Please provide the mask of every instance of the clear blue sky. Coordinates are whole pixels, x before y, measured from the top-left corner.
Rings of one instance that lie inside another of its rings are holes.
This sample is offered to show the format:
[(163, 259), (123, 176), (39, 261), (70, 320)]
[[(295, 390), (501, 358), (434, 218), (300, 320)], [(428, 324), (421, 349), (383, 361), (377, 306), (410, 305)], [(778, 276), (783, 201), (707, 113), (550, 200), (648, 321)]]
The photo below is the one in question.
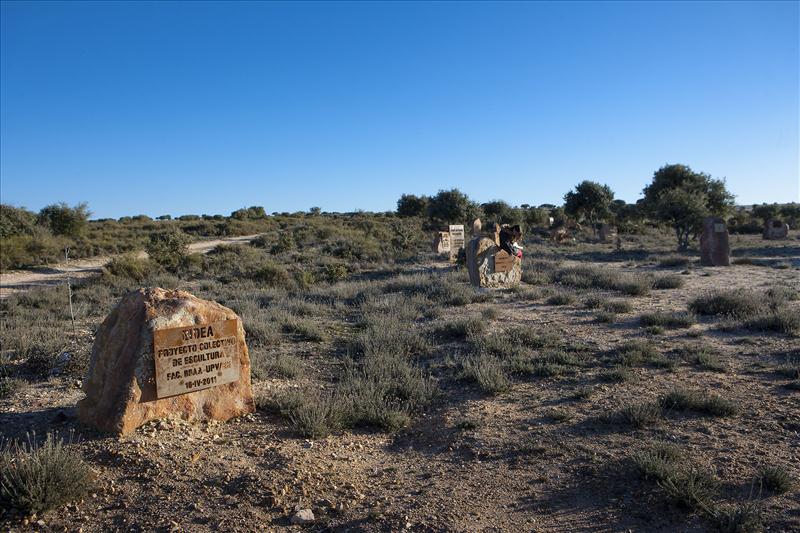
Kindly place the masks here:
[(797, 2), (567, 3), (148, 3), (2, 2), (0, 96), (0, 193), (3, 202), (35, 209), (56, 201), (88, 201), (97, 218), (135, 214), (227, 214), (243, 205), (264, 205), (268, 212), (305, 210), (315, 205), (330, 211), (391, 210), (402, 193), (430, 194), (456, 186), (480, 202), (501, 197), (513, 204), (560, 203), (564, 194), (583, 178), (608, 183), (621, 199), (634, 202), (658, 166), (680, 162), (725, 179), (740, 203), (798, 201), (800, 182), (798, 160), (800, 11)]

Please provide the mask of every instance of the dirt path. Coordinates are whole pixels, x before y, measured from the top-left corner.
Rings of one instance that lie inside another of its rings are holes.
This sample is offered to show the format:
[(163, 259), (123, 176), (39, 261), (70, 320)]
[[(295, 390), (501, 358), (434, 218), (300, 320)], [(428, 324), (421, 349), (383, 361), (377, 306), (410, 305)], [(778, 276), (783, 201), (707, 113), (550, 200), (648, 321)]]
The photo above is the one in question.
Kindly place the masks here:
[[(103, 266), (115, 256), (97, 256), (91, 258), (76, 260), (28, 270), (8, 271), (0, 274), (0, 299), (5, 298), (12, 294), (32, 289), (32, 288), (55, 285), (65, 282), (68, 277), (75, 279), (81, 279), (97, 275), (101, 272)], [(189, 245), (190, 252), (199, 253), (206, 253), (221, 244), (227, 244), (249, 242), (259, 235), (250, 235), (194, 242)], [(147, 257), (146, 252), (142, 251), (136, 254), (140, 257)]]

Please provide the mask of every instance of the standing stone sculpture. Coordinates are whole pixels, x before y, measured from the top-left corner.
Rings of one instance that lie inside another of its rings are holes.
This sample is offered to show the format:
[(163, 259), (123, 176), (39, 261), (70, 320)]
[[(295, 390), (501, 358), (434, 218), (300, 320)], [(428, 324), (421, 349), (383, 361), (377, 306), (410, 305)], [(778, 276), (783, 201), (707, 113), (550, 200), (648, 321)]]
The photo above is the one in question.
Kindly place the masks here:
[(466, 245), (465, 254), (468, 271), (471, 284), (477, 287), (488, 288), (519, 285), (522, 275), (521, 258), (509, 254), (499, 246), (499, 225), (496, 225), (495, 238), (476, 236)]
[(722, 218), (712, 217), (706, 217), (703, 222), (703, 230), (700, 238), (701, 258), (701, 264), (707, 266), (730, 266), (730, 255), (729, 236), (726, 224)]
[(433, 252), (440, 255), (449, 255), (451, 246), (450, 241), (450, 236), (449, 232), (437, 232), (434, 239), (433, 248)]
[(465, 246), (465, 239), (464, 225), (449, 225), (450, 243), (450, 262), (456, 262)]
[(598, 229), (598, 237), (600, 241), (604, 243), (608, 241), (608, 239), (612, 237), (616, 237), (617, 233), (616, 228), (609, 224), (605, 223), (600, 223)]
[(215, 420), (222, 421), (253, 412), (255, 408), (250, 381), (250, 362), (241, 320), (232, 310), (217, 303), (200, 299), (184, 291), (147, 288), (128, 293), (104, 320), (97, 333), (83, 387), (86, 397), (78, 402), (78, 417), (82, 423), (116, 434), (127, 434), (148, 421), (166, 417), (179, 417), (188, 421)]
[(789, 225), (778, 219), (769, 219), (765, 225), (762, 237), (766, 240), (779, 240), (788, 238), (789, 230), (790, 229)]
[(472, 226), (472, 235), (473, 237), (477, 237), (481, 235), (482, 231), (482, 222), (479, 217), (478, 219), (474, 220)]

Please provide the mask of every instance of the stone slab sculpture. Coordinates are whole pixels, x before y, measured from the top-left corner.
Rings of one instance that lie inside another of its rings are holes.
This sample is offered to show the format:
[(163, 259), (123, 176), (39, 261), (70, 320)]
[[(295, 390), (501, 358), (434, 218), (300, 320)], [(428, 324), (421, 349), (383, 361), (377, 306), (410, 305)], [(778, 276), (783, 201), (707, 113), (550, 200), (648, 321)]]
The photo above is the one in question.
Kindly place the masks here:
[(474, 237), (466, 246), (466, 261), (471, 284), (477, 287), (486, 288), (502, 287), (518, 285), (521, 280), (522, 274), (521, 259), (510, 255), (499, 247), (493, 239), (486, 237)]
[(600, 223), (598, 229), (598, 235), (600, 242), (607, 242), (609, 238), (616, 237), (617, 231), (615, 227), (609, 224), (605, 223)]
[(451, 247), (450, 238), (449, 232), (437, 232), (434, 238), (433, 248), (433, 252), (440, 255), (449, 255)]
[(464, 225), (449, 225), (450, 243), (450, 262), (457, 262), (465, 246), (465, 237)]
[(151, 420), (176, 416), (188, 421), (218, 420), (224, 421), (255, 411), (250, 378), (250, 361), (241, 320), (232, 310), (217, 303), (200, 299), (184, 291), (147, 288), (127, 293), (104, 320), (97, 333), (83, 387), (86, 397), (78, 402), (78, 418), (83, 423), (114, 434), (126, 434)]
[(769, 219), (765, 225), (762, 237), (766, 240), (780, 240), (788, 238), (789, 230), (790, 229), (789, 225), (778, 219)]
[(701, 264), (707, 266), (730, 266), (730, 251), (728, 230), (724, 220), (717, 217), (706, 217), (703, 222), (703, 229), (700, 237), (701, 259)]

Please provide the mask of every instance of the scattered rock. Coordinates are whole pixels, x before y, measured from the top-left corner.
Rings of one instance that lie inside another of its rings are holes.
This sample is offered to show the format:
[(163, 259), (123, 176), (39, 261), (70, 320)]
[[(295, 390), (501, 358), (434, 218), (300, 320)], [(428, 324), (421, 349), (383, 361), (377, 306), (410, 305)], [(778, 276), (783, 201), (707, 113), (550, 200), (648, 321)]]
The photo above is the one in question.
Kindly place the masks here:
[(311, 524), (315, 521), (315, 517), (311, 509), (300, 509), (291, 517), (290, 522), (296, 525), (304, 525)]

